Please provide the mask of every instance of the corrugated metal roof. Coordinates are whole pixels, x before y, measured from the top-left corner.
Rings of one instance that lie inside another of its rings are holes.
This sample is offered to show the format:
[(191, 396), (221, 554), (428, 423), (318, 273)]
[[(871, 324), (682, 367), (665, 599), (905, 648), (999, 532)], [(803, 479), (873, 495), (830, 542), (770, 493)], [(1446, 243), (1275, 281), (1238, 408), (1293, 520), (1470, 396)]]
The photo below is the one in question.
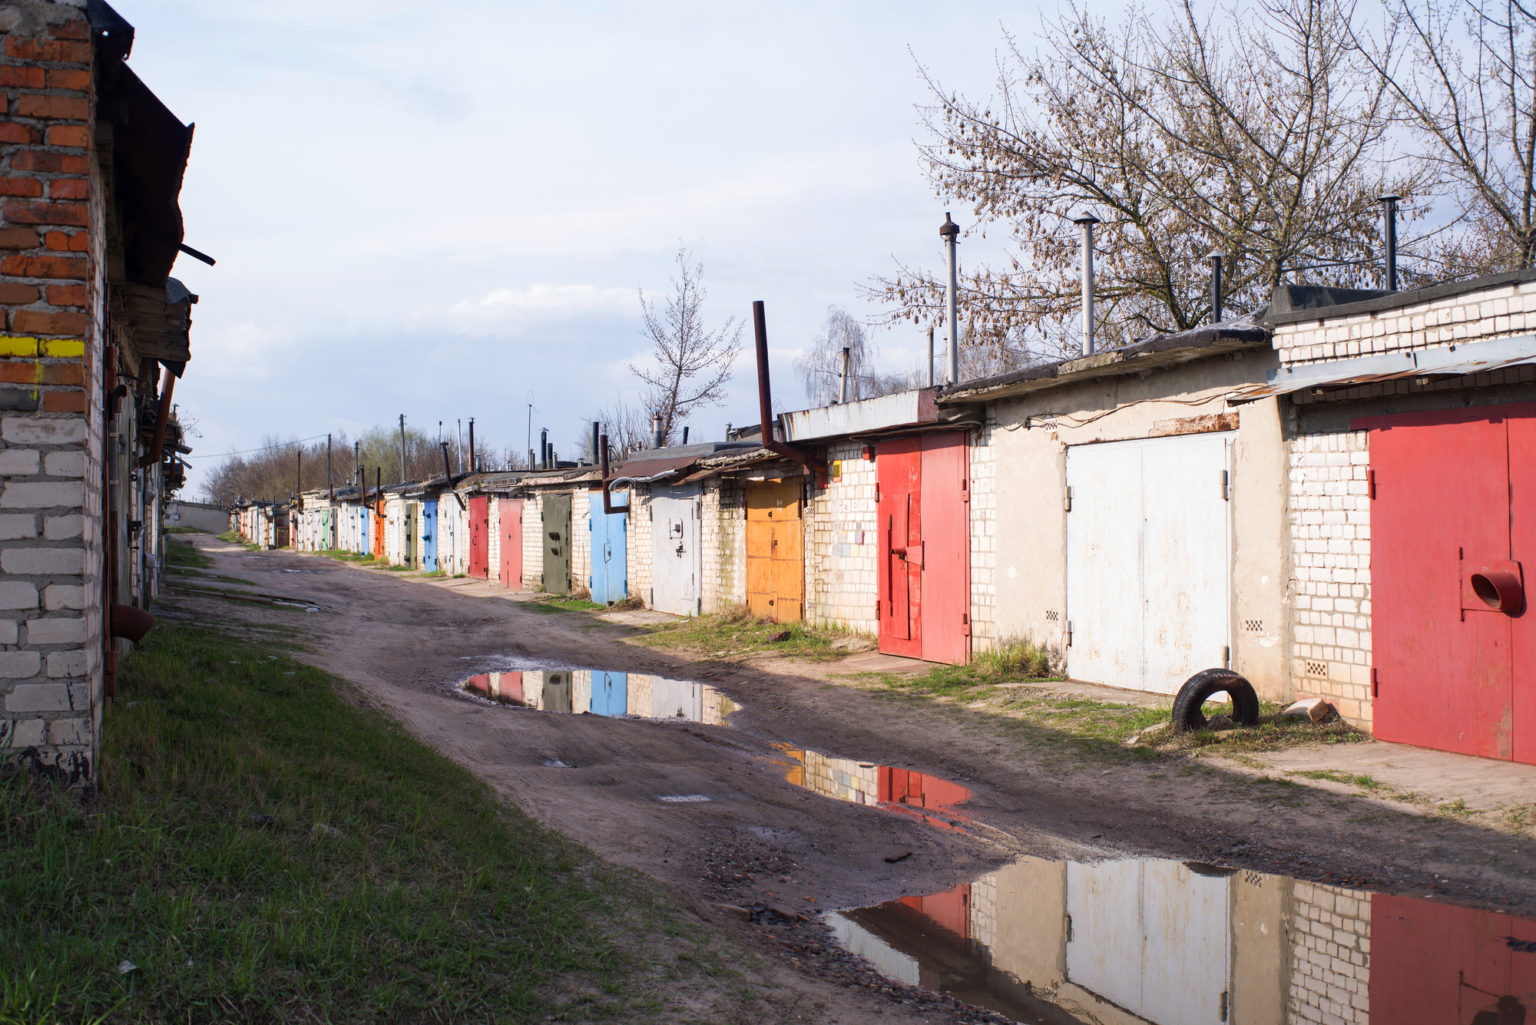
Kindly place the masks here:
[(1305, 390), (1327, 391), (1413, 377), (1451, 377), (1490, 372), (1514, 366), (1536, 363), (1536, 336), (1510, 338), (1285, 367), (1271, 373), (1265, 383), (1230, 394), (1227, 398), (1229, 404), (1235, 405)]
[(754, 442), (713, 442), (703, 444), (648, 450), (636, 454), (615, 470), (612, 480), (637, 483), (647, 483), (678, 476), (695, 465), (708, 459), (760, 451), (760, 446)]

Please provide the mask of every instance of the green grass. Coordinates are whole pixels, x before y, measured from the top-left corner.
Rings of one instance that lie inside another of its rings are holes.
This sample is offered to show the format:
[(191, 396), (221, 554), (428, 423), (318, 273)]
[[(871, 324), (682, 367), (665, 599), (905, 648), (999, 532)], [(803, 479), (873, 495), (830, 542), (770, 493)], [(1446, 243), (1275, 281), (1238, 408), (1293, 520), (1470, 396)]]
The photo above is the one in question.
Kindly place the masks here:
[(90, 801), (18, 770), (0, 773), (0, 907), (0, 1024), (27, 1025), (68, 1021), (374, 1022), (720, 1020), (739, 1016), (744, 984), (717, 941), (692, 918), (648, 895), (641, 885), (498, 803), (474, 776), (413, 740), (395, 721), (341, 697), (341, 683), (241, 629), (240, 638), (215, 628), (166, 621), (122, 668), (101, 757), (99, 792)]
[(214, 566), (214, 559), (188, 543), (167, 536), (165, 540), (165, 564), (170, 569), (205, 569)]
[(726, 612), (689, 618), (655, 628), (651, 633), (634, 638), (635, 642), (654, 648), (674, 650), (696, 657), (725, 661), (738, 661), (751, 655), (768, 652), (810, 660), (829, 660), (841, 657), (845, 653), (834, 647), (834, 641), (851, 635), (828, 628), (801, 623), (780, 624), (754, 617), (739, 606)]
[(237, 531), (231, 530), (217, 535), (218, 539), (225, 542), (238, 545), (247, 551), (260, 551), (260, 545), (249, 542)]
[(1311, 779), (1334, 782), (1357, 787), (1367, 790), (1375, 790), (1382, 789), (1382, 785), (1369, 774), (1352, 774), (1337, 770), (1325, 770), (1311, 770), (1294, 772), (1293, 775)]
[(164, 528), (166, 534), (206, 534), (210, 532), (199, 528), (186, 525), (177, 525)]

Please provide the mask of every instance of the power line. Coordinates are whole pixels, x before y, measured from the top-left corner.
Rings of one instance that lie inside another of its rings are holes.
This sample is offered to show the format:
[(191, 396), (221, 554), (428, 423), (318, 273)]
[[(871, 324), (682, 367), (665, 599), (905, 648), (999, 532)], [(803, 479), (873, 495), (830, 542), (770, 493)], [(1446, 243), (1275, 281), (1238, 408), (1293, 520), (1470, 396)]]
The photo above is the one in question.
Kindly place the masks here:
[(273, 445), (265, 445), (250, 449), (211, 454), (193, 454), (183, 457), (189, 459), (223, 458), (259, 452), (270, 452), (292, 447), (327, 437), (324, 433), (306, 438), (298, 439)]

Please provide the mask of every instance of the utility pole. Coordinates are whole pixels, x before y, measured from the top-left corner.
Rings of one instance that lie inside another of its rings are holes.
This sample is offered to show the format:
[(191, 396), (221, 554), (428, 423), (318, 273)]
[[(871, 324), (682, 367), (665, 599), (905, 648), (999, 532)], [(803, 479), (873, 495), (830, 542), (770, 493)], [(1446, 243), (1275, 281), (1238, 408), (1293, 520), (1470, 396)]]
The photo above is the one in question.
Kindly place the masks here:
[(399, 415), (399, 420), (401, 464), (401, 470), (400, 479), (401, 483), (406, 482), (406, 445), (405, 416), (403, 413)]

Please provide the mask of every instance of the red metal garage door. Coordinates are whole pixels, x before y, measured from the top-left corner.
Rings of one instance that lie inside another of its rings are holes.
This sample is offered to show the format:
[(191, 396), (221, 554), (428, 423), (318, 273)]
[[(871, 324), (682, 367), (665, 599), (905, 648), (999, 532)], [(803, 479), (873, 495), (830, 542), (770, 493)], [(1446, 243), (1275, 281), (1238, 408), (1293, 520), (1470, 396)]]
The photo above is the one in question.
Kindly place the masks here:
[(880, 442), (877, 448), (877, 507), (880, 544), (879, 581), (879, 648), (883, 652), (957, 664), (968, 662), (970, 638), (968, 446), (965, 431)]
[(1522, 564), (1536, 559), (1536, 519), (1535, 404), (1410, 414), (1358, 421), (1354, 426), (1369, 429), (1371, 472), (1371, 595), (1375, 733), (1379, 738), (1463, 753), (1536, 763), (1536, 668), (1532, 618), (1520, 602), (1500, 601), (1495, 588), (1502, 574), (1521, 592)]
[(487, 496), (470, 497), (468, 505), (469, 529), (469, 549), (468, 572), (471, 577), (488, 578), (489, 572), (489, 500)]
[(505, 499), (499, 499), (498, 510), (500, 524), (499, 579), (502, 586), (512, 589), (522, 589), (523, 527), (522, 519), (523, 503), (521, 499)]

